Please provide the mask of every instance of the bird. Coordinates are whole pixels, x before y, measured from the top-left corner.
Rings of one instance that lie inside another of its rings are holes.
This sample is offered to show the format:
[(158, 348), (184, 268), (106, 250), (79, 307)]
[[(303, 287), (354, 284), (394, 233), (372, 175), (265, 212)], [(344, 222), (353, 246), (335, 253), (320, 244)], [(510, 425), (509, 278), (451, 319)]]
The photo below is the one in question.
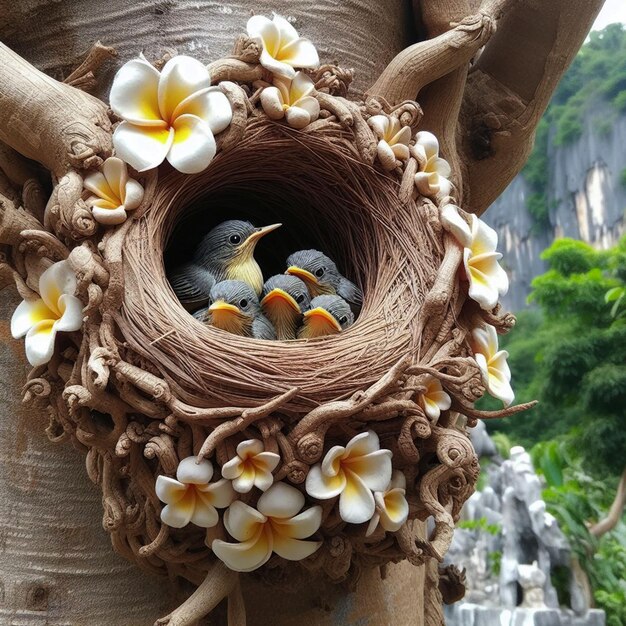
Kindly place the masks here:
[(303, 314), (303, 324), (298, 331), (297, 336), (299, 339), (319, 337), (327, 335), (336, 334), (346, 329), (354, 323), (354, 315), (351, 310), (349, 303), (337, 295), (322, 295), (314, 298), (311, 302), (310, 309)]
[(307, 286), (311, 297), (336, 294), (340, 296), (349, 303), (354, 314), (358, 315), (362, 306), (363, 296), (362, 292), (356, 285), (340, 274), (335, 263), (329, 257), (317, 250), (311, 249), (295, 252), (288, 257), (286, 273), (300, 278)]
[(191, 311), (205, 305), (208, 301), (210, 290), (215, 284), (225, 280), (241, 280), (249, 284), (254, 290), (257, 296), (261, 293), (263, 282), (262, 272), (253, 254), (258, 240), (282, 225), (278, 224), (257, 228), (247, 221), (229, 220), (219, 224), (205, 235), (194, 252), (192, 261), (185, 263), (174, 268), (168, 277), (170, 283), (176, 295), (185, 308)]
[(215, 284), (209, 294), (209, 306), (192, 314), (195, 318), (204, 323), (234, 334), (259, 339), (276, 339), (276, 332), (270, 321), (262, 313), (258, 298), (251, 286), (240, 280), (226, 280)]
[(310, 297), (306, 284), (297, 277), (283, 274), (279, 274), (269, 278), (263, 286), (261, 304), (263, 312), (275, 328), (278, 340), (285, 340), (296, 339), (297, 328), (301, 325), (303, 313), (310, 308)]

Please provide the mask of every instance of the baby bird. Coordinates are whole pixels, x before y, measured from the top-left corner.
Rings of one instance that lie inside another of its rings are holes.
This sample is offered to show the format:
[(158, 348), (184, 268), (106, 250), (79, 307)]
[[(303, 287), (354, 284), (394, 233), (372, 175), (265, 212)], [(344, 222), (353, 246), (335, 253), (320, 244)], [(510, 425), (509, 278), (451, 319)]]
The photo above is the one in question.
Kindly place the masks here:
[(331, 294), (336, 294), (348, 302), (354, 314), (358, 315), (362, 305), (362, 292), (357, 286), (340, 274), (335, 263), (326, 255), (316, 250), (301, 250), (290, 255), (287, 260), (287, 268), (286, 273), (296, 276), (305, 282), (312, 297)]
[(262, 293), (261, 305), (263, 312), (274, 326), (279, 340), (286, 340), (295, 339), (298, 326), (302, 323), (302, 314), (310, 308), (310, 297), (305, 283), (295, 276), (280, 274), (271, 277), (265, 282)]
[(194, 253), (193, 260), (174, 268), (168, 277), (171, 285), (181, 303), (190, 311), (207, 304), (210, 291), (214, 284), (226, 280), (240, 280), (250, 284), (257, 296), (261, 293), (263, 282), (262, 272), (254, 256), (255, 247), (260, 238), (278, 228), (282, 224), (275, 224), (260, 228), (254, 227), (250, 222), (238, 220), (231, 220), (221, 223), (204, 236)]
[(304, 313), (302, 326), (298, 331), (297, 338), (311, 338), (338, 333), (352, 325), (354, 322), (354, 316), (349, 305), (344, 299), (337, 295), (322, 295), (314, 298), (311, 302), (311, 308)]
[(262, 312), (256, 293), (247, 283), (237, 280), (225, 280), (214, 285), (210, 292), (209, 303), (208, 307), (194, 313), (195, 318), (207, 324), (234, 334), (259, 339), (276, 339), (276, 333), (272, 325)]

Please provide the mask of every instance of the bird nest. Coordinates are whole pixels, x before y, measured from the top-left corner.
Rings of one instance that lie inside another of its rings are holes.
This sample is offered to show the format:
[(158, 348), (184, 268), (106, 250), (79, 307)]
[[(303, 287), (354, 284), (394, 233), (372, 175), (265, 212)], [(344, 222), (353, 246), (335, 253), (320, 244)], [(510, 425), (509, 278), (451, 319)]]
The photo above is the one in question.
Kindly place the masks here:
[[(321, 546), (309, 557), (293, 563), (275, 555), (254, 574), (277, 584), (308, 570), (322, 572), (333, 581), (353, 580), (363, 568), (406, 559), (417, 565), (430, 558), (443, 559), (463, 503), (473, 491), (480, 468), (459, 414), (470, 424), (486, 416), (472, 406), (485, 392), (485, 384), (468, 339), (473, 328), (486, 322), (505, 333), (514, 319), (498, 309), (484, 310), (468, 297), (467, 283), (459, 279), (463, 248), (442, 225), (441, 208), (455, 203), (455, 189), (423, 196), (413, 184), (421, 163), (414, 155), (382, 168), (377, 153), (379, 139), (367, 120), (378, 114), (416, 132), (422, 115), (418, 104), (409, 100), (392, 107), (382, 98), (346, 98), (351, 73), (331, 65), (310, 73), (320, 107), (320, 117), (300, 130), (268, 118), (259, 104), (259, 81), (269, 80), (254, 44), (245, 39), (237, 44), (235, 57), (211, 64), (211, 75), (233, 107), (231, 126), (218, 136), (218, 153), (207, 169), (190, 177), (164, 165), (145, 174), (133, 173), (146, 189), (143, 200), (130, 219), (112, 229), (98, 226), (85, 202), (84, 172), (74, 169), (58, 181), (43, 216), (4, 201), (0, 231), (0, 242), (10, 246), (5, 263), (25, 299), (36, 298), (38, 277), (51, 262), (66, 260), (77, 275), (77, 295), (85, 307), (82, 329), (58, 335), (52, 360), (31, 370), (24, 392), (25, 400), (46, 408), (50, 417), (49, 436), (56, 441), (69, 439), (86, 453), (89, 477), (102, 488), (105, 526), (117, 551), (147, 570), (183, 577), (199, 585), (217, 564), (210, 540), (228, 536), (222, 520), (208, 532), (192, 524), (178, 530), (163, 523), (155, 485), (158, 476), (174, 476), (181, 460), (193, 455), (221, 467), (233, 457), (239, 441), (257, 439), (280, 457), (273, 479), (293, 486), (322, 508), (321, 525), (315, 535)], [(327, 251), (363, 290), (363, 307), (355, 324), (342, 333), (314, 340), (263, 341), (228, 334), (197, 322), (178, 302), (166, 278), (164, 255), (202, 222), (205, 231), (233, 212), (257, 222), (282, 221), (282, 236), (268, 257), (270, 263), (305, 245)], [(393, 533), (379, 529), (367, 537), (364, 524), (347, 524), (338, 513), (336, 498), (317, 502), (305, 493), (306, 476), (330, 449), (368, 430), (377, 434), (381, 448), (391, 451), (393, 468), (405, 474), (409, 520), (433, 520), (431, 537), (417, 539), (409, 522)], [(452, 402), (436, 419), (428, 415), (421, 398), (435, 378)], [(241, 498), (253, 507), (260, 494), (251, 492)], [(92, 159), (85, 167), (97, 167), (102, 160)], [(502, 416), (523, 407), (498, 412)]]

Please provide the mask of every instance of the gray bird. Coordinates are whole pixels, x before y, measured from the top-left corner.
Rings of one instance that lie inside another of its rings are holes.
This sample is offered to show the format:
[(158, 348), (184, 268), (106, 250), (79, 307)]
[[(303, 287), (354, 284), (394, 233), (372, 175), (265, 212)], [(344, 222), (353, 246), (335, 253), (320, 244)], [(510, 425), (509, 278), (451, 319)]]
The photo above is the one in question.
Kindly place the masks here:
[(297, 277), (284, 274), (280, 274), (271, 277), (266, 281), (263, 287), (261, 305), (263, 312), (273, 325), (279, 340), (286, 340), (295, 339), (297, 330), (302, 322), (302, 314), (310, 308), (310, 298), (306, 284)]
[(226, 280), (215, 284), (210, 292), (208, 307), (194, 313), (194, 317), (204, 323), (234, 334), (259, 339), (276, 339), (276, 333), (273, 326), (263, 314), (256, 293), (247, 283), (237, 280)]
[(344, 299), (337, 295), (321, 295), (312, 299), (310, 309), (303, 316), (303, 324), (298, 331), (297, 336), (300, 339), (319, 337), (327, 335), (336, 334), (346, 329), (354, 323), (354, 315), (351, 310), (350, 306)]
[(349, 303), (354, 314), (358, 315), (362, 305), (363, 296), (361, 291), (356, 285), (340, 274), (335, 263), (329, 257), (317, 250), (301, 250), (290, 255), (287, 260), (287, 274), (296, 276), (305, 282), (312, 298), (320, 295), (337, 294)]
[(260, 228), (254, 227), (250, 222), (238, 220), (231, 220), (221, 223), (204, 236), (194, 253), (193, 260), (174, 268), (167, 278), (181, 303), (190, 311), (207, 304), (210, 291), (214, 284), (226, 280), (240, 280), (249, 284), (254, 290), (257, 296), (261, 293), (263, 282), (262, 272), (254, 256), (255, 247), (260, 238), (278, 228), (282, 224), (275, 224)]

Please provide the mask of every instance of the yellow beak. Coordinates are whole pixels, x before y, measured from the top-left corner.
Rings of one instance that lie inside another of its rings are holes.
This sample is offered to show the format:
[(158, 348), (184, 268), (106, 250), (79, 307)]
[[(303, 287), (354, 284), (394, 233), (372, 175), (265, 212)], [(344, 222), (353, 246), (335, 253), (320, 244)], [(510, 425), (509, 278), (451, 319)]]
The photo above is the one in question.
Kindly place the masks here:
[(276, 304), (281, 301), (286, 303), (298, 313), (302, 312), (301, 311), (300, 307), (293, 297), (289, 294), (280, 288), (276, 288), (271, 291), (262, 299), (261, 304), (262, 308), (272, 303)]
[(225, 302), (221, 300), (218, 300), (209, 307), (209, 311), (212, 313), (223, 313), (238, 314), (240, 313), (239, 309), (235, 306)]
[(273, 231), (282, 226), (281, 222), (280, 223), (262, 227), (253, 232), (245, 241), (242, 245), (240, 249), (240, 253), (244, 252), (252, 253), (259, 239)]
[(325, 309), (321, 307), (317, 307), (304, 313), (304, 319), (310, 324), (318, 326), (322, 326), (330, 332), (340, 332), (342, 329), (338, 321)]
[(291, 266), (287, 268), (286, 273), (295, 276), (303, 280), (305, 283), (310, 282), (314, 284), (318, 284), (319, 282), (316, 276), (310, 272), (299, 267), (295, 266)]

